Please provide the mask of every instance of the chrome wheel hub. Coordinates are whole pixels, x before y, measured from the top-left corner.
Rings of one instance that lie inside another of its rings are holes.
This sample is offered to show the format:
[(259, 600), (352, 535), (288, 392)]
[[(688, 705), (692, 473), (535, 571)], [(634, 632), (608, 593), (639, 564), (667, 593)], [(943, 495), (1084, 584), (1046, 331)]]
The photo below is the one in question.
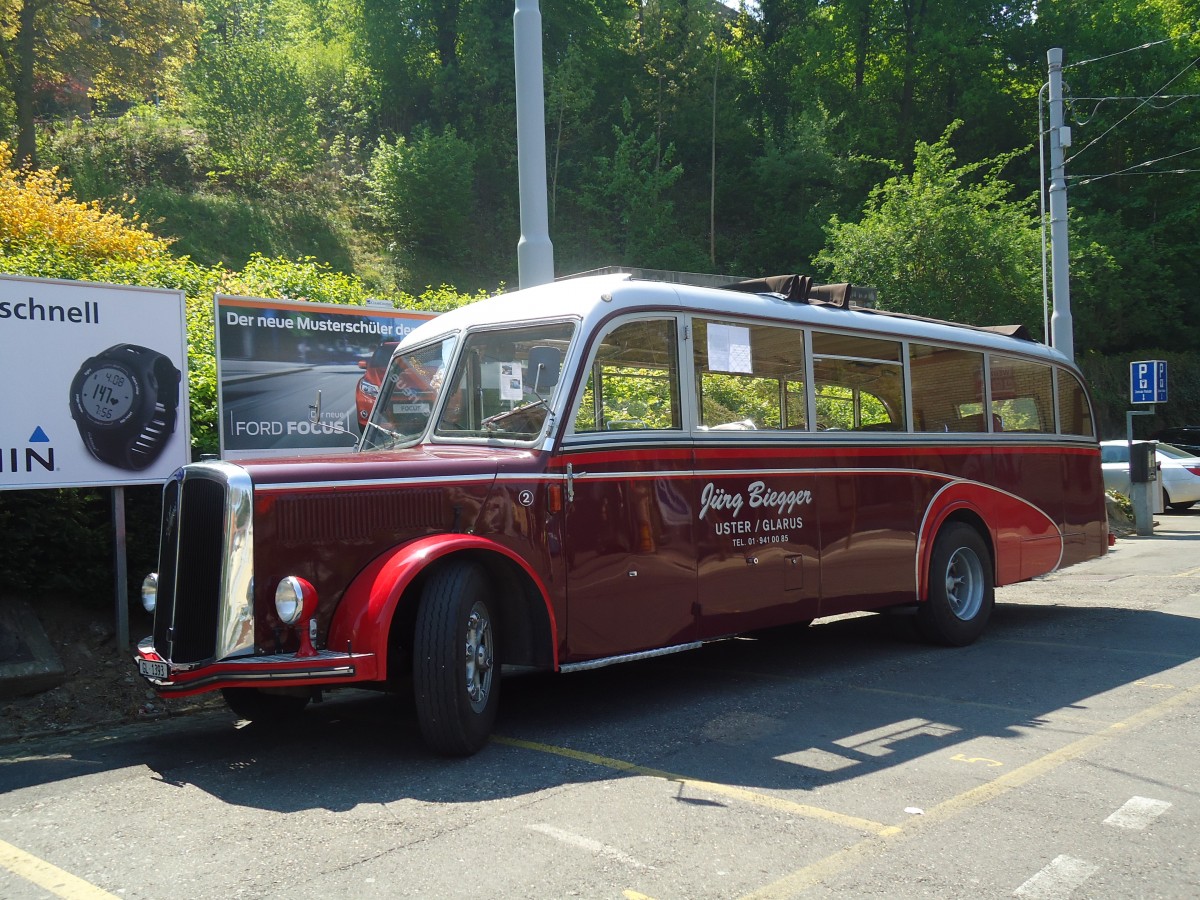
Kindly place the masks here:
[(959, 548), (951, 557), (946, 567), (945, 580), (946, 596), (951, 610), (956, 617), (964, 621), (971, 621), (980, 611), (983, 604), (985, 580), (981, 562), (978, 556), (968, 548)]
[(491, 689), (494, 670), (494, 638), (488, 611), (485, 605), (477, 602), (472, 608), (468, 617), (465, 638), (465, 659), (466, 691), (472, 707), (477, 711), (481, 711), (486, 705)]

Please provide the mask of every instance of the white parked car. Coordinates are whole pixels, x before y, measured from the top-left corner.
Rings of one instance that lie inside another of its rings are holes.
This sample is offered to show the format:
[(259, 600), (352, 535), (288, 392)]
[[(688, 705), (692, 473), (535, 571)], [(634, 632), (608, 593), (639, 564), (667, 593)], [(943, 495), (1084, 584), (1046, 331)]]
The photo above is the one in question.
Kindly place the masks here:
[[(1185, 450), (1167, 443), (1157, 443), (1156, 456), (1160, 468), (1164, 507), (1177, 511), (1187, 510), (1200, 500), (1200, 458)], [(1129, 469), (1129, 446), (1125, 440), (1101, 441), (1103, 479), (1106, 490), (1112, 490), (1129, 496), (1131, 488)]]

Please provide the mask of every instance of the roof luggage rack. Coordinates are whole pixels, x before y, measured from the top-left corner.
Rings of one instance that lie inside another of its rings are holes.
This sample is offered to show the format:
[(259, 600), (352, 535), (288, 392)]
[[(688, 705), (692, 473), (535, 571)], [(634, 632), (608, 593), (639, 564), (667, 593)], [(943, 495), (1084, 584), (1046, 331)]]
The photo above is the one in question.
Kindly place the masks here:
[(637, 279), (731, 290), (751, 294), (771, 294), (790, 302), (830, 307), (847, 310), (851, 308), (880, 316), (938, 323), (976, 331), (988, 332), (1031, 342), (1037, 342), (1026, 325), (979, 326), (898, 312), (876, 309), (875, 304), (875, 289), (846, 283), (818, 284), (811, 276), (795, 274), (772, 276), (749, 279), (742, 276), (715, 275), (623, 266), (609, 266), (564, 276), (560, 280), (594, 275), (627, 274)]

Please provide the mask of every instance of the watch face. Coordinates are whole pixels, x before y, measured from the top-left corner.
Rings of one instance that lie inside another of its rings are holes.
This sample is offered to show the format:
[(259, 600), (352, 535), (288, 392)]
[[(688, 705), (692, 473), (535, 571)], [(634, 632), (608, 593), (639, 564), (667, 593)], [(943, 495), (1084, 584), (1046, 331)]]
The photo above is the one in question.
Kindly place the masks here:
[(118, 422), (130, 412), (137, 396), (137, 390), (131, 374), (123, 368), (108, 364), (92, 370), (84, 379), (79, 392), (79, 400), (83, 412), (93, 421), (99, 423)]

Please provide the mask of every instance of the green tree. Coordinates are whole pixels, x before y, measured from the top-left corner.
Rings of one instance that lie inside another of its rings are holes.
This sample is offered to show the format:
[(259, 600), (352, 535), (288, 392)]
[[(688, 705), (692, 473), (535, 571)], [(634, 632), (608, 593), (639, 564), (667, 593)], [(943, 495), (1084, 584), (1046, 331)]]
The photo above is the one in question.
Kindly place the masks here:
[(91, 96), (140, 100), (162, 84), (172, 64), (187, 53), (195, 33), (196, 11), (194, 3), (173, 0), (0, 0), (0, 86), (13, 98), (17, 131), (16, 164), (36, 167), (35, 94), (38, 83), (58, 84), (70, 77), (82, 79)]
[(244, 187), (291, 178), (315, 164), (319, 149), (315, 118), (295, 63), (287, 56), (279, 36), (280, 23), (270, 2), (241, 4), (222, 0), (207, 0), (206, 27), (196, 58), (185, 72), (185, 108), (190, 118), (205, 131), (216, 175), (226, 176)]
[(368, 181), (369, 197), (375, 216), (381, 227), (417, 274), (448, 264), (462, 266), (470, 257), (473, 248), (470, 234), (475, 208), (475, 148), (448, 126), (440, 135), (420, 126), (409, 141), (400, 136), (393, 141), (381, 140), (370, 159)]
[(623, 105), (624, 127), (614, 127), (615, 145), (611, 156), (596, 156), (592, 175), (579, 202), (590, 213), (593, 247), (614, 263), (662, 268), (695, 268), (698, 250), (683, 246), (675, 222), (673, 202), (668, 192), (684, 173), (682, 167), (673, 163), (674, 145), (661, 146), (654, 134), (646, 135), (633, 122), (631, 106), (628, 100)]
[(957, 122), (935, 144), (917, 142), (912, 175), (896, 175), (872, 191), (858, 223), (841, 222), (835, 215), (828, 226), (828, 242), (815, 262), (836, 281), (851, 281), (878, 287), (880, 308), (974, 324), (1025, 323), (1040, 330), (1040, 244), (1037, 212), (1030, 203), (1008, 200), (1013, 187), (997, 175), (1013, 154), (959, 166), (949, 141)]

